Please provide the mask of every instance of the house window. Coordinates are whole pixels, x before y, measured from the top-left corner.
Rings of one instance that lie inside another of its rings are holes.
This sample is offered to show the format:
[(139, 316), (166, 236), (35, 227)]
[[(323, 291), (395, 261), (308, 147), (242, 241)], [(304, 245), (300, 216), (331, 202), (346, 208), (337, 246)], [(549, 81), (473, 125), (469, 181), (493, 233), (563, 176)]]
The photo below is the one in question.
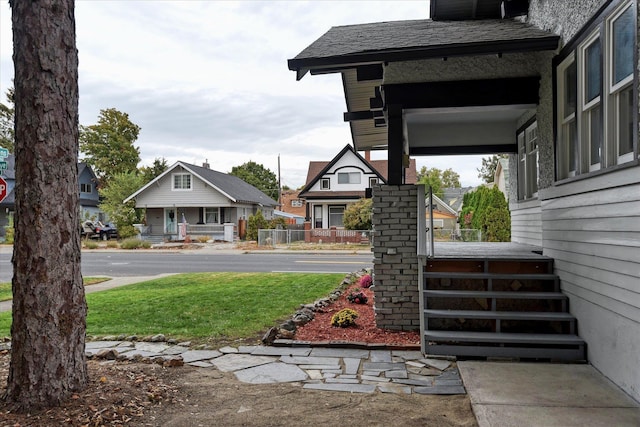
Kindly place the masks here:
[(186, 174), (173, 174), (173, 190), (191, 190), (192, 188), (191, 174), (184, 173)]
[(378, 182), (379, 182), (377, 177), (370, 177), (369, 180), (369, 187), (372, 187), (378, 184)]
[(92, 184), (90, 183), (81, 183), (80, 186), (80, 192), (83, 193), (92, 193)]
[(343, 219), (345, 207), (344, 205), (340, 206), (329, 206), (329, 227), (343, 227)]
[(609, 95), (612, 106), (612, 117), (614, 139), (618, 141), (616, 148), (616, 156), (617, 164), (633, 160), (634, 116), (633, 111), (633, 81), (634, 63), (633, 58), (635, 34), (635, 13), (631, 5), (627, 5), (612, 16), (609, 21), (609, 33), (611, 57), (611, 69), (610, 73), (611, 79), (609, 86)]
[(318, 206), (314, 206), (314, 228), (323, 228), (323, 216), (322, 218), (323, 207), (320, 205), (316, 205)]
[[(636, 36), (636, 1), (620, 1), (618, 7), (605, 9), (584, 32), (587, 36), (578, 36), (576, 43), (568, 46), (561, 53), (555, 67), (557, 89), (556, 94), (557, 178), (562, 179), (610, 167), (634, 160), (637, 149), (637, 112), (634, 108), (634, 100), (637, 96), (634, 82), (637, 78), (634, 68), (634, 56)], [(576, 114), (576, 104), (580, 108)]]
[(292, 200), (291, 201), (291, 206), (297, 208), (304, 206), (302, 200), (298, 199), (294, 199)]
[(216, 207), (217, 208), (205, 208), (205, 223), (208, 224), (219, 224), (220, 222), (220, 209)]
[(536, 121), (526, 126), (518, 132), (517, 136), (518, 150), (518, 200), (524, 200), (529, 199), (537, 196), (538, 186), (538, 143), (537, 122)]
[(329, 190), (330, 188), (330, 179), (326, 178), (322, 178), (320, 182), (320, 186), (321, 190)]
[(361, 182), (361, 176), (360, 172), (341, 172), (339, 173), (338, 174), (338, 184), (360, 184)]

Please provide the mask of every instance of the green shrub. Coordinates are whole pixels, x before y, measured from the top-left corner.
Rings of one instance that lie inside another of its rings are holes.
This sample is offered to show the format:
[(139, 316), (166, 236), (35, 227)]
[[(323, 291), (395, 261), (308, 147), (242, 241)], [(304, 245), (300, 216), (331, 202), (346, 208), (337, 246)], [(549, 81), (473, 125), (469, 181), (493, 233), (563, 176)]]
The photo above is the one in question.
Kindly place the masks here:
[(147, 249), (151, 247), (151, 243), (149, 241), (145, 241), (135, 238), (124, 239), (120, 244), (121, 249), (136, 249), (143, 248)]
[(88, 240), (84, 242), (84, 247), (87, 249), (96, 249), (99, 247), (98, 243), (90, 240)]
[(15, 232), (14, 225), (14, 219), (13, 215), (9, 215), (8, 221), (8, 225), (6, 226), (5, 227), (5, 243), (9, 244), (13, 244), (14, 242), (14, 236)]
[(109, 248), (114, 249), (119, 247), (118, 242), (114, 240), (108, 240), (106, 244), (107, 248)]
[(132, 225), (123, 225), (118, 228), (118, 236), (123, 239), (127, 239), (138, 235), (138, 230)]
[(350, 326), (355, 325), (355, 321), (358, 316), (357, 311), (347, 308), (340, 311), (332, 316), (331, 321), (331, 325), (335, 327), (341, 327), (345, 328)]
[(269, 223), (264, 217), (261, 210), (259, 210), (253, 215), (249, 216), (248, 220), (246, 238), (248, 240), (258, 240), (258, 229), (265, 229), (269, 228)]
[(348, 206), (344, 211), (343, 222), (345, 228), (351, 230), (370, 230), (372, 226), (372, 215), (373, 201), (369, 198), (363, 198), (358, 201)]

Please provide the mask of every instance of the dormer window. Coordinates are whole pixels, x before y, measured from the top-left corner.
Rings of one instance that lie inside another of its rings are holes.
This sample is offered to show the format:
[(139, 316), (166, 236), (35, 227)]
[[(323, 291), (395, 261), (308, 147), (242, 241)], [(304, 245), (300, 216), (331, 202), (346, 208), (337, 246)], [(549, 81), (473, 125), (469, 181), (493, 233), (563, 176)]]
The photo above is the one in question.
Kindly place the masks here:
[(177, 191), (192, 190), (192, 185), (191, 174), (185, 173), (178, 173), (173, 175), (173, 184), (172, 189)]
[(330, 188), (330, 179), (326, 178), (324, 178), (320, 180), (320, 189), (323, 190), (329, 190)]
[(341, 172), (339, 173), (338, 174), (338, 184), (360, 184), (361, 180), (361, 176), (360, 172)]
[(379, 182), (377, 177), (370, 177), (369, 180), (369, 187), (372, 187), (378, 184), (378, 182)]

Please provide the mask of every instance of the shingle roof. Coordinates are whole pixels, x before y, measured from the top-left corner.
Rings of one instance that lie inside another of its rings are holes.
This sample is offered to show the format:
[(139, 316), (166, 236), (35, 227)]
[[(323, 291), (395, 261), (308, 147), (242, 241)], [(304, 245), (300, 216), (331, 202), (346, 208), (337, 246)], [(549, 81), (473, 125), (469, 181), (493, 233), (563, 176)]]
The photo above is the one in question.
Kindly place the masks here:
[(233, 175), (227, 174), (210, 169), (182, 162), (178, 162), (197, 175), (204, 179), (210, 184), (233, 198), (238, 202), (245, 202), (267, 206), (277, 206), (277, 202), (255, 187), (247, 183), (241, 179)]
[(464, 55), (531, 51), (558, 48), (559, 36), (518, 21), (493, 19), (469, 21), (435, 21), (428, 19), (418, 20), (396, 21), (333, 27), (326, 33), (293, 58), (288, 61), (289, 69), (302, 72), (308, 69), (328, 69), (346, 64), (353, 65), (376, 62), (409, 60)]

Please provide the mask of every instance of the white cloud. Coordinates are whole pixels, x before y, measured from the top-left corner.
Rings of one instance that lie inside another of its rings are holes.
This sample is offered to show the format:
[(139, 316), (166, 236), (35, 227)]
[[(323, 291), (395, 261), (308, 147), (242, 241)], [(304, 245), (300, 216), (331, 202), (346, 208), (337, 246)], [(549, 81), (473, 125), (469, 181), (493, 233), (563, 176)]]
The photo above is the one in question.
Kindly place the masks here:
[[(279, 154), (282, 182), (294, 188), (304, 184), (309, 160), (329, 160), (350, 141), (349, 126), (341, 120), (346, 107), (339, 75), (308, 76), (298, 82), (294, 72), (288, 70), (286, 62), (333, 26), (428, 17), (428, 1), (239, 1), (76, 1), (76, 23), (79, 54), (80, 122), (84, 125), (95, 123), (101, 109), (114, 108), (126, 113), (142, 129), (138, 140), (143, 164), (150, 164), (157, 156), (199, 164), (207, 160), (216, 171), (229, 172), (233, 166), (253, 160), (276, 172)], [(0, 89), (3, 98), (13, 76), (10, 8), (5, 0), (0, 3)], [(455, 158), (444, 161), (422, 157), (417, 164), (455, 169), (462, 176), (464, 186), (478, 182), (476, 169), (481, 161)]]

